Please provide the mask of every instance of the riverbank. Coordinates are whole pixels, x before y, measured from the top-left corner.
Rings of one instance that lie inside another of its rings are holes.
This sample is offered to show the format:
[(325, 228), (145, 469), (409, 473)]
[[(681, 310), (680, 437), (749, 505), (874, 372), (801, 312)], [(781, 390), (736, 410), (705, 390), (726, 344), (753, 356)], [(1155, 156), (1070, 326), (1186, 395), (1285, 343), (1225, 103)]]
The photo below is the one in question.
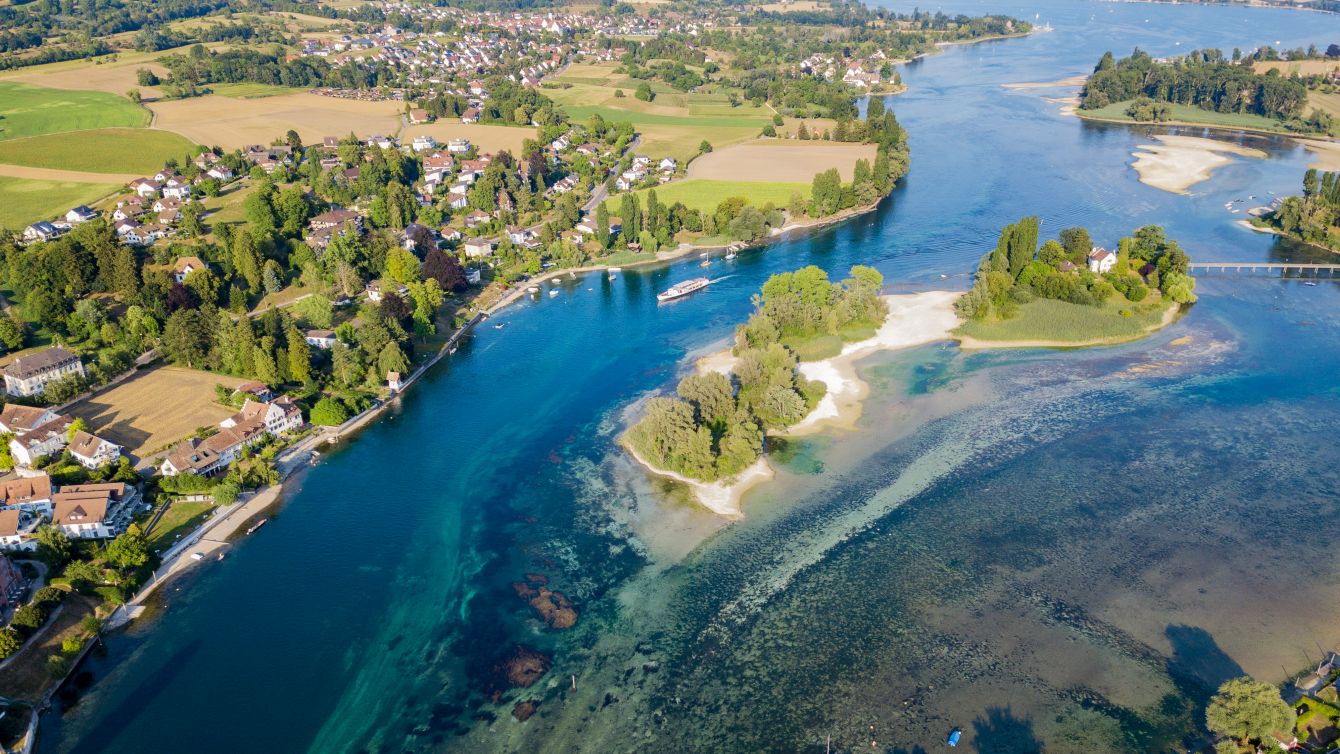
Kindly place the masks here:
[(1214, 171), (1235, 161), (1230, 155), (1262, 159), (1268, 156), (1264, 151), (1214, 139), (1177, 135), (1162, 134), (1153, 136), (1160, 144), (1140, 144), (1131, 155), (1136, 158), (1132, 166), (1139, 176), (1140, 182), (1171, 193), (1186, 194), (1189, 188), (1212, 177)]
[[(825, 397), (799, 422), (786, 429), (769, 433), (779, 437), (792, 437), (810, 434), (829, 427), (853, 428), (860, 415), (862, 403), (870, 388), (857, 374), (855, 362), (878, 351), (896, 350), (953, 338), (952, 331), (960, 322), (952, 304), (962, 293), (949, 291), (932, 291), (921, 293), (883, 296), (890, 312), (873, 337), (845, 345), (838, 355), (822, 360), (801, 363), (797, 369), (806, 379), (822, 381), (826, 387)], [(656, 467), (644, 459), (626, 442), (622, 444), (634, 459), (651, 473), (684, 483), (699, 503), (718, 514), (732, 518), (744, 518), (739, 503), (747, 491), (773, 478), (774, 473), (765, 455), (734, 479), (704, 482)], [(694, 369), (700, 374), (713, 373), (729, 374), (735, 365), (735, 357), (729, 348), (698, 359)]]

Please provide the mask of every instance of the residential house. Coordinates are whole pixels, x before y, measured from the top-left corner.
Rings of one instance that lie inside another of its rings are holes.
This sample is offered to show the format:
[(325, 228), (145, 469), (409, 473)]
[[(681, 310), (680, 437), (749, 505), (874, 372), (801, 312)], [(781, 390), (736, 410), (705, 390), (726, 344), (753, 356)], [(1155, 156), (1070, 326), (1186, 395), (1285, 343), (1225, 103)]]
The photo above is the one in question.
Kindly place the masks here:
[(108, 464), (117, 463), (121, 457), (121, 446), (82, 430), (76, 430), (70, 440), (68, 448), (72, 458), (81, 465), (89, 469), (96, 469)]
[(37, 458), (57, 455), (64, 449), (67, 443), (72, 420), (63, 416), (59, 417), (11, 439), (8, 446), (15, 466), (32, 467)]
[(67, 223), (73, 224), (77, 224), (89, 221), (95, 219), (99, 213), (84, 205), (80, 205), (72, 208), (66, 212), (64, 218)]
[(219, 423), (223, 429), (239, 428), (245, 429), (258, 426), (271, 435), (279, 435), (289, 431), (300, 429), (304, 423), (300, 408), (288, 396), (282, 396), (273, 401), (265, 402), (246, 400), (241, 410), (236, 414)]
[(473, 229), (488, 222), (492, 219), (488, 214), (478, 210), (473, 210), (464, 216), (464, 222), (467, 229)]
[(1101, 247), (1094, 247), (1088, 255), (1088, 266), (1090, 271), (1095, 273), (1102, 274), (1111, 270), (1117, 261), (1117, 254)]
[(449, 153), (457, 154), (469, 152), (472, 146), (469, 139), (461, 138), (450, 139), (447, 143), (447, 149)]
[(434, 149), (438, 146), (435, 138), (430, 135), (422, 135), (414, 138), (412, 142), (412, 151), (419, 152)]
[(52, 509), (53, 486), (49, 476), (45, 472), (29, 477), (17, 477), (0, 482), (0, 510), (14, 510), (34, 516), (51, 516)]
[(26, 406), (15, 403), (6, 403), (0, 411), (0, 432), (11, 434), (20, 434), (55, 419), (59, 416), (50, 409)]
[(463, 111), (460, 117), (461, 122), (464, 124), (473, 124), (478, 122), (481, 115), (480, 109), (475, 107), (471, 107)]
[(425, 110), (421, 108), (414, 108), (409, 111), (408, 117), (410, 124), (419, 124), (428, 123), (430, 119), (429, 113)]
[(140, 178), (133, 181), (129, 184), (129, 188), (140, 197), (145, 198), (150, 198), (158, 196), (161, 187), (157, 181), (149, 178)]
[(19, 357), (4, 369), (6, 392), (10, 395), (24, 397), (41, 394), (50, 382), (71, 377), (83, 378), (85, 374), (83, 366), (78, 356), (60, 347), (54, 347), (31, 355)]
[(317, 348), (327, 350), (332, 349), (337, 337), (333, 331), (325, 329), (315, 329), (306, 331), (304, 338), (307, 343)]
[(485, 238), (472, 238), (465, 241), (463, 249), (467, 257), (480, 257), (492, 254), (496, 246), (496, 241)]
[(400, 392), (403, 389), (401, 373), (394, 371), (388, 371), (387, 376), (387, 382), (388, 390), (393, 394)]
[(482, 281), (482, 274), (480, 269), (476, 267), (469, 267), (465, 272), (467, 283), (471, 285), (479, 285)]
[(206, 175), (211, 178), (220, 182), (226, 182), (234, 179), (234, 173), (226, 165), (218, 164), (211, 167), (206, 171)]
[(195, 256), (183, 256), (177, 258), (174, 264), (172, 274), (174, 281), (178, 283), (184, 283), (185, 279), (193, 272), (198, 270), (207, 269), (206, 263), (202, 260)]
[(37, 543), (33, 538), (33, 534), (43, 520), (40, 516), (26, 516), (17, 510), (0, 510), (0, 550), (12, 551), (16, 550), (25, 551), (32, 551), (37, 549)]
[(225, 429), (203, 440), (192, 437), (179, 443), (161, 464), (160, 471), (165, 476), (189, 473), (210, 476), (225, 468), (237, 458), (243, 448), (264, 438), (264, 432), (248, 434), (239, 429)]
[(13, 606), (17, 606), (28, 588), (28, 583), (18, 568), (6, 557), (0, 555), (0, 610), (5, 610)]
[(40, 221), (26, 227), (23, 233), (23, 240), (26, 242), (49, 241), (59, 237), (63, 232), (49, 221)]
[(250, 381), (239, 384), (234, 391), (234, 395), (240, 394), (250, 396), (255, 400), (267, 402), (274, 399), (274, 394), (268, 386), (261, 382), (257, 381)]
[(114, 537), (124, 530), (132, 515), (135, 502), (140, 498), (135, 488), (119, 482), (63, 486), (54, 496), (54, 511), (51, 522), (73, 539), (102, 539)]
[(178, 178), (172, 178), (163, 184), (162, 192), (163, 196), (184, 200), (190, 197), (192, 190), (190, 184), (183, 180)]

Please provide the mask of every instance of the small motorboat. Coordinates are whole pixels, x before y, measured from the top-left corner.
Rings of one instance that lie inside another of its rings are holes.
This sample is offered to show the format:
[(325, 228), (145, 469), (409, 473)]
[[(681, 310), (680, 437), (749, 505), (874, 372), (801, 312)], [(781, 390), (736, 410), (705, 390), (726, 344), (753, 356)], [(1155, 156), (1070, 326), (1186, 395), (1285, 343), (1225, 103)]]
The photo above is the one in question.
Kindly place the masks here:
[(506, 325), (506, 323), (499, 323), (494, 325), (494, 329), (500, 330), (504, 328)]
[(708, 267), (712, 264), (710, 260), (705, 260), (699, 264), (702, 267)]
[(533, 294), (539, 292), (539, 286), (529, 286), (527, 289), (528, 292)]
[(733, 246), (727, 253), (724, 257), (724, 259), (729, 261), (734, 259), (738, 256), (737, 252)]
[(552, 289), (549, 291), (549, 295), (551, 298), (559, 295), (559, 291), (556, 289)]
[(1318, 283), (1314, 281), (1306, 281), (1303, 285), (1314, 287), (1318, 285)]
[(957, 747), (961, 739), (962, 733), (961, 728), (954, 728), (949, 734), (946, 742), (949, 747)]

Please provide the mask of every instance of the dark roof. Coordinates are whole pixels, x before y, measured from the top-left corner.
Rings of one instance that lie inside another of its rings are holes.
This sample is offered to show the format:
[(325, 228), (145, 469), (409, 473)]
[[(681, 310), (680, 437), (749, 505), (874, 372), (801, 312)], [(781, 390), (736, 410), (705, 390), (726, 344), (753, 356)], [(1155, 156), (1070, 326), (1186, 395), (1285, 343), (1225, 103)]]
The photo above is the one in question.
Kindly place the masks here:
[(19, 379), (26, 379), (73, 361), (78, 361), (78, 356), (59, 347), (55, 347), (27, 356), (19, 357), (3, 371), (7, 375)]

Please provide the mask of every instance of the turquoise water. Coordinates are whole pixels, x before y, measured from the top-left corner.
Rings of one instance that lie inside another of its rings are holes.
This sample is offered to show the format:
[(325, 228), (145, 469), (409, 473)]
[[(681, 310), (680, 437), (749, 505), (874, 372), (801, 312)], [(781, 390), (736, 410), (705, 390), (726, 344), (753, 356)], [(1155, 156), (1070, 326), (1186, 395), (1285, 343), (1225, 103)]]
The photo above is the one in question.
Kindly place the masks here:
[[(1330, 16), (1267, 10), (1047, 0), (1027, 7), (1004, 1), (945, 4), (969, 12), (1041, 13), (1055, 33), (952, 49), (904, 69), (910, 92), (891, 101), (912, 136), (913, 172), (882, 209), (839, 227), (742, 255), (707, 292), (658, 308), (653, 293), (697, 272), (696, 259), (654, 270), (565, 280), (562, 295), (510, 307), (406, 397), (401, 408), (314, 467), (267, 527), (166, 593), (162, 611), (114, 637), (43, 721), (42, 752), (820, 751), (830, 734), (836, 748), (912, 752), (936, 748), (956, 725), (973, 751), (1164, 751), (1194, 739), (1208, 688), (1241, 671), (1276, 680), (1340, 640), (1335, 604), (1336, 549), (1323, 534), (1336, 526), (1337, 287), (1263, 278), (1205, 278), (1189, 316), (1150, 340), (1113, 349), (963, 354), (943, 343), (868, 359), (862, 368), (873, 389), (859, 429), (793, 441), (777, 449), (778, 479), (745, 498), (746, 520), (728, 526), (693, 505), (680, 488), (647, 478), (614, 445), (631, 406), (687, 369), (691, 357), (719, 346), (749, 310), (749, 296), (770, 273), (814, 263), (837, 275), (856, 262), (878, 266), (895, 291), (957, 286), (1003, 224), (1036, 212), (1048, 231), (1084, 223), (1101, 244), (1143, 223), (1160, 222), (1200, 260), (1301, 259), (1307, 251), (1235, 227), (1224, 201), (1293, 190), (1308, 159), (1285, 139), (1247, 139), (1272, 158), (1238, 161), (1182, 197), (1139, 184), (1128, 162), (1148, 134), (1060, 117), (1050, 91), (1002, 89), (1004, 83), (1053, 80), (1087, 71), (1105, 49), (1171, 54), (1193, 47), (1327, 44), (1339, 25)], [(539, 573), (581, 611), (577, 627), (563, 633), (542, 626), (511, 585)], [(496, 669), (518, 644), (552, 656), (552, 668), (530, 689), (506, 690)], [(524, 698), (540, 705), (525, 724), (509, 713)]]

